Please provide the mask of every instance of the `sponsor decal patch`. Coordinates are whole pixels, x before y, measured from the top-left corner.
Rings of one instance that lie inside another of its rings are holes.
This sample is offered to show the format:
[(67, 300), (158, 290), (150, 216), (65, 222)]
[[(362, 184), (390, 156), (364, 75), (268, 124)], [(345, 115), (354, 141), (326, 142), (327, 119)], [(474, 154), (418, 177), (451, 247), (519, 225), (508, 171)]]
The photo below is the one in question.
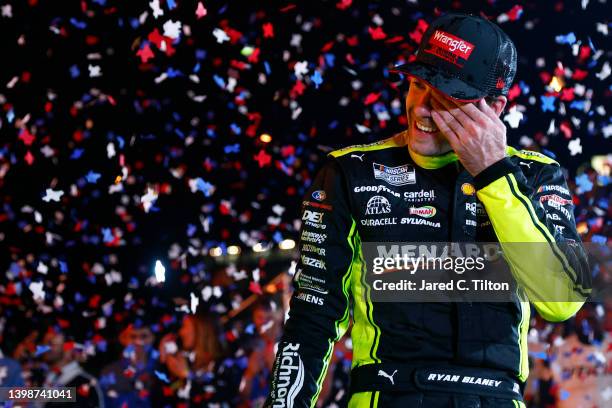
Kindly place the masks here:
[(573, 203), (571, 199), (567, 199), (555, 194), (547, 194), (549, 195), (544, 195), (540, 197), (540, 202), (551, 202), (549, 201), (555, 202), (561, 205), (565, 205)]
[(571, 194), (568, 189), (558, 185), (543, 185), (538, 188), (537, 193), (546, 192), (557, 192), (561, 194), (571, 197)]
[(468, 60), (475, 47), (472, 43), (441, 30), (436, 30), (429, 39), (425, 52), (429, 53), (447, 61), (459, 67), (463, 67), (464, 63)]
[(373, 170), (375, 179), (380, 179), (392, 185), (399, 186), (416, 183), (416, 176), (414, 167), (406, 164), (400, 166), (392, 167), (377, 163), (373, 163)]
[(315, 267), (316, 268), (325, 270), (326, 269), (325, 262), (321, 260), (304, 255), (302, 255), (301, 258), (303, 264), (309, 266)]
[(298, 352), (300, 347), (300, 343), (288, 343), (282, 344), (282, 348), (277, 358), (277, 371), (276, 380), (272, 388), (272, 403), (274, 408), (293, 408), (296, 397), (303, 387), (305, 372), (303, 362)]
[(434, 189), (428, 190), (424, 190), (422, 189), (418, 191), (407, 191), (403, 193), (403, 197), (406, 202), (414, 202), (412, 203), (425, 202), (434, 201), (436, 197)]
[(301, 203), (305, 206), (308, 206), (321, 209), (330, 210), (330, 211), (334, 208), (332, 207), (334, 206), (325, 204), (309, 201), (304, 201)]
[(356, 193), (367, 192), (374, 192), (379, 194), (382, 192), (390, 194), (396, 197), (401, 197), (400, 193), (394, 191), (383, 185), (373, 186), (367, 185), (369, 186), (359, 186), (355, 187), (353, 191)]
[(312, 198), (316, 200), (317, 201), (323, 201), (326, 199), (326, 195), (325, 191), (321, 190), (317, 190), (312, 193)]
[(301, 235), (301, 240), (307, 242), (315, 243), (316, 244), (320, 244), (324, 243), (327, 237), (327, 235), (322, 233), (318, 233), (309, 231), (303, 231)]
[(381, 196), (373, 196), (368, 200), (365, 213), (367, 215), (383, 214), (387, 214), (391, 212), (391, 206), (389, 202), (385, 197)]
[(425, 218), (430, 218), (436, 215), (436, 208), (432, 206), (424, 206), (422, 207), (413, 207), (409, 209), (409, 214), (412, 215), (416, 215)]
[(297, 299), (310, 303), (321, 306), (325, 303), (324, 302), (323, 298), (311, 294), (303, 293), (305, 292), (301, 292), (296, 295)]
[(471, 196), (475, 194), (476, 192), (476, 190), (474, 186), (470, 183), (463, 183), (461, 186), (461, 190), (464, 195)]
[(324, 213), (315, 211), (308, 210), (304, 210), (302, 218), (306, 225), (322, 229), (326, 229), (326, 225), (322, 223), (323, 221), (323, 217)]

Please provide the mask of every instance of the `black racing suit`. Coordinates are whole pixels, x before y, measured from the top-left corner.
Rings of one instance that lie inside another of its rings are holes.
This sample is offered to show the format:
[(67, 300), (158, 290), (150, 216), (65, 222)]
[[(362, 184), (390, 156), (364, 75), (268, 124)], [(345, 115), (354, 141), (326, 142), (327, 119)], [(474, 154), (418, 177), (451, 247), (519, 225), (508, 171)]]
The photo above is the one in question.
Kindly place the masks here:
[[(548, 321), (562, 321), (572, 316), (581, 307), (590, 288), (590, 276), (585, 254), (576, 230), (571, 197), (558, 163), (539, 153), (508, 148), (506, 158), (496, 163), (474, 178), (461, 165), (454, 153), (436, 157), (423, 157), (409, 151), (401, 134), (370, 145), (353, 146), (333, 152), (309, 189), (303, 203), (299, 261), (293, 283), (295, 290), (275, 362), (270, 396), (266, 407), (313, 407), (316, 403), (335, 343), (345, 332), (353, 318), (351, 334), (353, 350), (350, 407), (437, 406), (486, 407), (522, 406), (521, 390), (528, 373), (527, 339), (530, 311), (527, 295), (513, 302), (493, 303), (373, 303), (367, 299), (371, 289), (365, 280), (361, 242), (540, 242), (559, 245), (555, 260), (542, 268), (535, 268), (531, 259), (507, 259), (513, 266), (513, 276), (533, 293), (546, 286), (548, 273), (556, 273), (572, 295), (564, 302), (531, 301), (537, 311)], [(450, 370), (469, 370), (470, 378), (485, 378), (484, 385), (498, 384), (485, 379), (499, 374), (513, 391), (498, 395), (493, 392), (453, 394), (453, 390), (377, 387), (388, 379), (391, 385), (394, 368), (440, 365)], [(436, 208), (435, 216), (414, 223), (403, 220), (417, 217), (410, 209), (427, 206)], [(370, 206), (382, 203), (390, 210), (373, 215)], [(361, 389), (353, 388), (359, 382)]]

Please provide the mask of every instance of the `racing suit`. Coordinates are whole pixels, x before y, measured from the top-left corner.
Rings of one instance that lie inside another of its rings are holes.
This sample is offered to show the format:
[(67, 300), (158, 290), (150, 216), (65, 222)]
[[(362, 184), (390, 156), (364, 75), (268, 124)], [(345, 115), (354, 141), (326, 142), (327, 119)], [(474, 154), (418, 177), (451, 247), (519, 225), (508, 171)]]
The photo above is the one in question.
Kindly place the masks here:
[[(533, 301), (535, 309), (548, 321), (562, 321), (572, 316), (582, 305), (590, 289), (590, 276), (585, 254), (576, 230), (571, 197), (558, 163), (540, 153), (507, 148), (507, 157), (473, 177), (464, 169), (454, 153), (433, 157), (419, 156), (407, 148), (403, 132), (393, 137), (368, 145), (359, 145), (332, 152), (310, 187), (303, 202), (299, 260), (293, 280), (294, 292), (275, 362), (270, 396), (265, 407), (315, 407), (335, 344), (354, 320), (351, 332), (353, 351), (350, 407), (436, 406), (449, 407), (522, 406), (522, 387), (528, 375), (527, 334), (530, 318), (530, 305), (526, 296), (513, 302), (493, 303), (374, 303), (369, 300), (370, 287), (364, 278), (365, 268), (360, 242), (539, 242), (559, 245), (556, 259), (544, 267), (561, 274), (563, 282), (576, 297), (564, 302)], [(455, 391), (421, 383), (421, 387), (398, 387), (401, 371), (407, 364), (414, 369), (410, 374), (411, 381), (427, 372), (419, 372), (419, 366), (442, 365), (450, 376), (468, 373), (488, 385), (498, 384), (486, 379), (498, 375), (508, 392)], [(518, 282), (536, 288), (545, 286), (547, 271), (533, 267), (533, 259), (509, 259)], [(424, 206), (435, 207), (435, 216), (424, 219), (409, 210)], [(382, 202), (388, 210), (374, 214), (369, 208)]]

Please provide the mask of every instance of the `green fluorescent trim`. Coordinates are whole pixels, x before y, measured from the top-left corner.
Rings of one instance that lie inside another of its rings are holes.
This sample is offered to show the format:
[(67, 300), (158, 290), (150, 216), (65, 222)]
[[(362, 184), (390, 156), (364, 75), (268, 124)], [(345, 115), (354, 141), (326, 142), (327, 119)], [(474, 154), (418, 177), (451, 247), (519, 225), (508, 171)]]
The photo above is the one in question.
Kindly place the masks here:
[(559, 163), (553, 159), (541, 153), (533, 151), (525, 150), (518, 150), (515, 148), (507, 145), (506, 149), (506, 153), (510, 156), (517, 156), (524, 159), (528, 160), (532, 160), (547, 164), (554, 164), (559, 165)]
[(390, 138), (385, 139), (369, 144), (365, 144), (350, 146), (337, 150), (330, 152), (328, 155), (336, 158), (353, 152), (373, 151), (396, 147), (401, 147), (407, 145), (403, 137), (404, 132), (397, 134)]
[(360, 244), (361, 242), (358, 232), (357, 237), (359, 244), (358, 253), (361, 263), (361, 277), (362, 283), (366, 290), (366, 304), (367, 316), (368, 320), (374, 329), (375, 331), (375, 335), (374, 340), (370, 349), (370, 355), (373, 361), (380, 364), (381, 360), (376, 355), (378, 349), (381, 331), (379, 327), (375, 322), (373, 316), (373, 310), (374, 306), (371, 300), (371, 287), (367, 283), (365, 277), (366, 270), (365, 269), (365, 263), (363, 259), (363, 255)]
[(409, 153), (414, 162), (421, 168), (430, 169), (438, 169), (458, 160), (458, 156), (452, 151), (438, 156), (427, 156), (421, 155), (409, 149)]
[(527, 337), (530, 318), (530, 309), (529, 302), (524, 302), (519, 297), (519, 302), (521, 309), (521, 320), (519, 324), (518, 337), (519, 335), (520, 362), (518, 378), (522, 381), (526, 381), (529, 374), (528, 351)]
[(550, 245), (553, 252), (560, 262), (563, 268), (570, 277), (576, 286), (578, 281), (576, 272), (572, 269), (564, 255), (559, 251), (554, 238), (547, 228), (537, 217), (535, 210), (531, 204), (531, 202), (520, 190), (514, 174), (510, 174), (506, 176), (510, 183), (511, 190), (518, 199), (523, 202), (524, 205), (527, 209), (533, 222), (542, 233)]
[(311, 408), (315, 408), (317, 400), (322, 389), (322, 384), (329, 367), (329, 363), (333, 352), (334, 345), (347, 330), (350, 316), (349, 309), (349, 292), (350, 278), (352, 269), (352, 265), (355, 254), (355, 247), (353, 242), (356, 231), (356, 223), (353, 218), (347, 241), (352, 251), (351, 263), (344, 275), (342, 281), (342, 290), (346, 300), (346, 307), (342, 317), (334, 322), (336, 335), (333, 340), (328, 340), (328, 349), (323, 360), (323, 368), (317, 380), (317, 390), (311, 399)]

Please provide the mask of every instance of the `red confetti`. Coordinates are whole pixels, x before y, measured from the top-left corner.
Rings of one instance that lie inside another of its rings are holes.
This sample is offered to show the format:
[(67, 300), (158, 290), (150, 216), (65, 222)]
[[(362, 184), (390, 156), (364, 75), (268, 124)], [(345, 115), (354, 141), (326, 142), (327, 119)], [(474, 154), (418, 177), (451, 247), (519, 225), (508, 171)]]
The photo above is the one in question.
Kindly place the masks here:
[(352, 0), (340, 0), (336, 5), (337, 8), (341, 10), (345, 10), (349, 8), (352, 4)]
[(380, 98), (381, 94), (382, 93), (371, 93), (369, 94), (368, 94), (364, 102), (365, 105), (369, 105), (375, 102)]
[(138, 50), (137, 54), (141, 59), (142, 63), (147, 63), (149, 59), (154, 58), (154, 54), (148, 44), (145, 44), (145, 46), (139, 50)]
[(265, 23), (263, 26), (263, 34), (264, 38), (273, 38), (274, 36), (274, 28), (272, 24), (273, 23)]
[(23, 143), (27, 146), (31, 146), (35, 138), (26, 128), (24, 128), (20, 131), (18, 139), (23, 141)]
[(254, 158), (258, 163), (260, 168), (262, 168), (270, 164), (272, 159), (270, 155), (269, 155), (262, 149)]
[(374, 28), (370, 27), (369, 26), (368, 31), (373, 40), (382, 40), (386, 38), (388, 36), (384, 32), (382, 28), (383, 27), (378, 27)]
[(28, 165), (32, 165), (34, 161), (34, 157), (29, 150), (26, 154), (24, 158)]

